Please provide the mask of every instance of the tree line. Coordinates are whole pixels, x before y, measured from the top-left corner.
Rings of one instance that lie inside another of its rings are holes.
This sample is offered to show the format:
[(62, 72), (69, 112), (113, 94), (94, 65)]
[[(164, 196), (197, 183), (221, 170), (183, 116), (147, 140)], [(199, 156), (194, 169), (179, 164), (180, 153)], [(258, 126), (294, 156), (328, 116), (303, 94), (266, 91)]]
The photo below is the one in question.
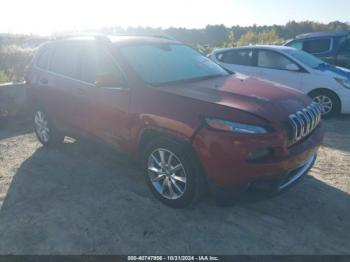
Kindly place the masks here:
[[(252, 44), (279, 44), (300, 34), (321, 31), (329, 31), (350, 30), (350, 24), (338, 21), (331, 22), (326, 24), (317, 22), (309, 21), (298, 22), (290, 21), (284, 25), (260, 26), (256, 25), (248, 26), (237, 26), (228, 27), (221, 25), (208, 25), (204, 28), (200, 29), (174, 28), (172, 27), (167, 29), (146, 27), (130, 27), (126, 28), (116, 27), (106, 27), (95, 30), (80, 31), (79, 33), (89, 33), (91, 32), (112, 35), (132, 35), (155, 36), (167, 36), (183, 42), (196, 48), (200, 51), (206, 54), (218, 47), (223, 47), (238, 46)], [(0, 82), (22, 80), (26, 64), (28, 64), (37, 46), (49, 39), (49, 37), (41, 37), (33, 35), (24, 35), (0, 34)], [(60, 32), (56, 35), (67, 34), (73, 34), (78, 32)]]

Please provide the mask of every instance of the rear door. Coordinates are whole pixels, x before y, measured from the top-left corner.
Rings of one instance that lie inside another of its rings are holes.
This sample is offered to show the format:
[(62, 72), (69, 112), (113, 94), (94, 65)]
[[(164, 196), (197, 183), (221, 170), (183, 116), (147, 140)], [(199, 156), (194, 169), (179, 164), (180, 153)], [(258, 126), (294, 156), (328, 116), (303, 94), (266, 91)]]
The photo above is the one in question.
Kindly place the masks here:
[[(82, 116), (84, 123), (83, 129), (88, 133), (108, 143), (123, 149), (127, 149), (129, 145), (129, 117), (130, 90), (126, 82), (124, 75), (117, 62), (106, 47), (95, 44), (87, 44), (81, 47), (80, 54), (80, 81), (86, 85), (87, 97), (82, 104)], [(95, 84), (99, 75), (111, 74), (116, 75), (120, 78), (125, 80), (124, 83), (118, 86), (105, 86), (97, 87)]]
[(226, 51), (216, 54), (216, 60), (224, 67), (234, 72), (236, 72), (248, 75), (254, 75), (253, 60), (253, 53), (252, 49), (248, 48), (246, 49), (237, 49)]
[[(256, 60), (256, 76), (260, 78), (279, 83), (298, 89), (302, 88), (301, 87), (302, 75), (302, 70), (299, 65), (298, 65), (291, 60), (289, 58), (278, 52), (272, 50), (254, 49)], [(301, 70), (295, 71), (291, 71), (286, 68), (290, 65), (293, 64)]]
[(53, 51), (49, 65), (48, 72), (45, 77), (41, 77), (39, 81), (41, 85), (45, 85), (50, 94), (47, 98), (47, 103), (46, 103), (51, 115), (56, 121), (65, 126), (71, 128), (79, 127), (80, 124), (79, 113), (80, 104), (79, 103), (81, 94), (79, 90), (78, 71), (78, 62), (79, 46), (72, 43), (62, 43), (53, 47)]

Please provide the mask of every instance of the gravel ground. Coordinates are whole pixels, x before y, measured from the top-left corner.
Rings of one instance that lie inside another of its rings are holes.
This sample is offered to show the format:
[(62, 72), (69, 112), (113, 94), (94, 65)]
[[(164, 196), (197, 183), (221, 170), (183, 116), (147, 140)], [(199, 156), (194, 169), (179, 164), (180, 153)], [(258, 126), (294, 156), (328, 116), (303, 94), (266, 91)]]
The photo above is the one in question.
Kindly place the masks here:
[(74, 143), (67, 141), (60, 149), (47, 149), (40, 146), (27, 123), (20, 121), (11, 121), (0, 125), (0, 254), (7, 254), (169, 254), (342, 254), (350, 254), (350, 117), (341, 117), (326, 121), (326, 136), (315, 166), (303, 181), (286, 193), (275, 198), (259, 201), (243, 201), (227, 208), (219, 208), (210, 197), (204, 200), (192, 209), (178, 210), (171, 209), (156, 201), (149, 192), (139, 171), (126, 159), (111, 150), (87, 141)]

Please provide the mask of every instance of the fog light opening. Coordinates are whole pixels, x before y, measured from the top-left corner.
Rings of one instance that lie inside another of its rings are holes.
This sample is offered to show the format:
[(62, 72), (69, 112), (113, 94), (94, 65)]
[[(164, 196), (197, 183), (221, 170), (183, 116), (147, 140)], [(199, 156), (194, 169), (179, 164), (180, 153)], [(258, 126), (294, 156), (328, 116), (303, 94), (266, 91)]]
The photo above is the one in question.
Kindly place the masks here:
[(262, 159), (267, 157), (271, 155), (273, 151), (272, 149), (268, 148), (266, 149), (260, 149), (254, 150), (248, 153), (248, 157), (247, 157), (249, 161), (254, 161)]

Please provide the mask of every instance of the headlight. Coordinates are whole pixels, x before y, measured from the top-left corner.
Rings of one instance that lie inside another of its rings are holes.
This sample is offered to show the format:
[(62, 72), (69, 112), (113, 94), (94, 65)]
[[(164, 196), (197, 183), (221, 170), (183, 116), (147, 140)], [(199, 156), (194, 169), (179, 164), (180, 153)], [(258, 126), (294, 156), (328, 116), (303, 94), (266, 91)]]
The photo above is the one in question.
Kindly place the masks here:
[(345, 87), (350, 89), (350, 80), (338, 78), (335, 78), (335, 79), (337, 82)]
[(206, 124), (212, 128), (218, 130), (229, 131), (238, 133), (253, 134), (264, 134), (268, 132), (266, 128), (259, 126), (252, 125), (239, 123), (231, 121), (229, 121), (218, 119), (207, 117), (205, 120)]

